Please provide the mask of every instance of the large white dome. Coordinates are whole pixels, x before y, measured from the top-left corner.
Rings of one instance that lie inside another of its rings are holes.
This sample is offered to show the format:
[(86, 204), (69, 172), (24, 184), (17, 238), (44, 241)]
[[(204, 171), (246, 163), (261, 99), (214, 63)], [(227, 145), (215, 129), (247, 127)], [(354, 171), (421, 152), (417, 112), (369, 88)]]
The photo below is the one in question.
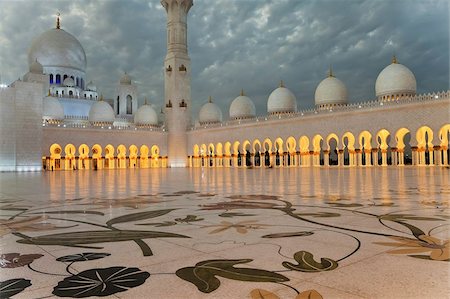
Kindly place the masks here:
[(211, 97), (209, 101), (209, 102), (203, 105), (200, 110), (199, 115), (199, 122), (202, 123), (213, 123), (222, 122), (222, 113), (219, 106), (212, 102)]
[(45, 120), (63, 120), (64, 118), (64, 109), (62, 105), (57, 98), (51, 97), (45, 97), (43, 103), (43, 117), (41, 117)]
[(297, 111), (297, 103), (295, 95), (288, 89), (281, 84), (280, 83), (280, 87), (274, 90), (270, 95), (268, 99), (267, 106), (268, 113), (270, 114), (289, 113)]
[(115, 119), (113, 108), (106, 102), (102, 100), (98, 101), (96, 101), (91, 107), (89, 111), (89, 114), (88, 118), (91, 123), (98, 124), (109, 123), (113, 123)]
[(340, 80), (330, 74), (329, 76), (320, 82), (316, 89), (315, 94), (315, 106), (332, 105), (340, 105), (347, 104), (348, 100), (348, 94), (347, 89), (344, 83)]
[(235, 98), (231, 104), (229, 110), (230, 119), (234, 119), (253, 118), (256, 116), (256, 111), (255, 106), (252, 100), (241, 92), (241, 95)]
[(62, 29), (53, 28), (43, 33), (32, 42), (28, 55), (28, 61), (29, 67), (37, 59), (43, 67), (64, 67), (74, 69), (85, 72), (86, 66), (86, 54), (80, 42), (73, 36)]
[(394, 56), (393, 62), (382, 70), (378, 76), (376, 80), (375, 89), (377, 97), (381, 97), (391, 95), (399, 96), (404, 95), (412, 95), (416, 93), (416, 80), (414, 75), (407, 67), (399, 63), (398, 64)]
[(158, 124), (158, 116), (156, 112), (151, 105), (145, 104), (138, 109), (134, 117), (134, 123), (139, 126), (157, 126)]

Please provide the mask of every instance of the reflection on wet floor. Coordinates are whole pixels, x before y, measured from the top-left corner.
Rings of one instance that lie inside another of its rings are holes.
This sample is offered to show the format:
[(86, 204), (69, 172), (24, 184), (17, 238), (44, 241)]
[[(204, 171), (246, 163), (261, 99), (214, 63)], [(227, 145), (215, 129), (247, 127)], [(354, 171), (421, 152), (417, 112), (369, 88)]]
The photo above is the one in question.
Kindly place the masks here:
[(110, 296), (128, 298), (147, 298), (150, 293), (160, 298), (447, 298), (449, 292), (450, 182), (450, 169), (434, 167), (373, 168), (201, 169), (137, 169), (88, 172), (0, 173), (1, 268), (0, 297), (26, 298)]

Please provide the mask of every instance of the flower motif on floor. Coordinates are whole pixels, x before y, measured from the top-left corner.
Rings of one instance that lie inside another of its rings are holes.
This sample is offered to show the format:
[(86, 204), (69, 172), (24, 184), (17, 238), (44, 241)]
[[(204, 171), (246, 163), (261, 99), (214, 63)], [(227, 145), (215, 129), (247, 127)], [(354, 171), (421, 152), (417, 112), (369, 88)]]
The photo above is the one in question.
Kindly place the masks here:
[(206, 227), (218, 227), (215, 229), (208, 233), (213, 234), (218, 233), (234, 228), (238, 233), (242, 234), (246, 234), (249, 230), (262, 229), (266, 227), (271, 225), (264, 224), (260, 224), (253, 220), (248, 220), (250, 221), (241, 221), (236, 223), (232, 223), (227, 221), (222, 221), (221, 224), (215, 225), (203, 226)]
[[(443, 261), (450, 261), (450, 239), (443, 240), (430, 236), (422, 235), (417, 238), (419, 239), (414, 239), (402, 237), (389, 237), (394, 240), (398, 243), (390, 242), (374, 242), (374, 244), (382, 245), (384, 246), (399, 247), (402, 249), (395, 249), (387, 251), (388, 253), (395, 254), (406, 254), (418, 258), (428, 258), (432, 260)], [(413, 255), (419, 253), (424, 253), (429, 251), (430, 255)]]
[(5, 254), (1, 254), (0, 257), (0, 268), (15, 268), (20, 267), (31, 264), (34, 260), (39, 258), (43, 256), (42, 254), (28, 254), (22, 255), (18, 253), (9, 253)]
[(28, 217), (18, 219), (6, 220), (0, 220), (0, 236), (3, 236), (12, 232), (16, 232), (21, 231), (19, 232), (30, 231), (38, 231), (51, 230), (58, 229), (66, 227), (57, 227), (56, 225), (47, 222), (48, 216), (26, 216)]

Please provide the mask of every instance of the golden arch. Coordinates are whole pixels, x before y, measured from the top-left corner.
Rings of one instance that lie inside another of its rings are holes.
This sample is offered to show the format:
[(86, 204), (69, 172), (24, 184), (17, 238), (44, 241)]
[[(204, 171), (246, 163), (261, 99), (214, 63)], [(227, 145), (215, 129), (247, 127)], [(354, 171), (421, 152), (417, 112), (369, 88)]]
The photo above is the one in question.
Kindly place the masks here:
[(299, 145), (301, 154), (302, 153), (309, 153), (309, 146), (310, 142), (308, 137), (306, 136), (301, 136), (299, 140)]
[(385, 129), (381, 129), (377, 134), (376, 137), (378, 145), (381, 150), (387, 150), (389, 146), (387, 142), (387, 138), (390, 136), (390, 132), (389, 131)]
[(92, 158), (95, 159), (100, 159), (102, 156), (102, 148), (99, 144), (95, 144), (92, 148)]
[(372, 136), (370, 132), (368, 131), (363, 131), (360, 133), (358, 138), (360, 147), (365, 149), (366, 150), (371, 150), (372, 148), (371, 141), (372, 143)]
[(398, 129), (395, 135), (396, 143), (397, 143), (396, 146), (398, 150), (403, 150), (405, 147), (406, 146), (404, 142), (404, 138), (406, 134), (410, 133), (410, 131), (409, 130), (405, 128)]
[(78, 160), (78, 169), (89, 169), (89, 147), (85, 144), (81, 144), (78, 149), (78, 155), (79, 159)]
[(158, 146), (157, 145), (153, 145), (151, 149), (151, 154), (152, 158), (155, 158), (160, 156), (160, 151)]
[(234, 142), (233, 147), (233, 151), (235, 155), (237, 155), (239, 151), (239, 147), (240, 143), (241, 142), (238, 141)]
[(222, 143), (217, 143), (216, 147), (216, 151), (218, 156), (222, 156), (223, 154), (223, 147)]
[(89, 156), (89, 147), (85, 144), (81, 144), (78, 149), (79, 160), (80, 159), (88, 158)]
[(193, 147), (193, 156), (195, 157), (199, 157), (200, 151), (200, 149), (198, 145), (196, 143)]
[(50, 158), (55, 159), (59, 159), (61, 158), (61, 154), (62, 150), (60, 145), (55, 143), (50, 146)]
[(449, 141), (448, 134), (449, 136), (450, 130), (450, 124), (445, 124), (447, 125), (442, 126), (439, 131), (439, 138), (441, 142), (440, 145), (442, 147), (448, 147)]
[(115, 167), (115, 163), (114, 156), (115, 152), (114, 147), (110, 144), (108, 144), (105, 148), (105, 168), (110, 169), (116, 168)]
[(248, 151), (249, 151), (250, 146), (250, 142), (249, 140), (245, 140), (242, 145), (242, 149), (244, 153)]
[[(262, 146), (261, 147), (261, 142), (257, 139), (255, 139), (252, 144), (252, 148), (254, 153), (261, 152)], [(257, 147), (258, 145), (258, 149)]]
[(149, 166), (149, 149), (147, 145), (142, 145), (140, 148), (140, 168), (148, 168)]
[(287, 149), (288, 150), (290, 154), (292, 154), (296, 153), (296, 141), (294, 137), (290, 136), (286, 141), (286, 145)]
[(203, 155), (203, 157), (207, 155), (207, 149), (206, 144), (202, 144), (200, 147), (200, 153), (202, 157)]
[[(355, 139), (354, 135), (350, 132), (346, 132), (342, 137), (342, 143), (344, 148), (344, 146), (350, 151), (354, 151), (355, 149), (354, 144), (355, 146)], [(347, 138), (347, 145), (345, 145), (345, 138)]]
[(428, 135), (428, 147), (433, 147), (432, 143), (433, 137), (433, 133), (432, 129), (427, 126), (422, 126), (417, 130), (416, 135), (417, 145), (419, 149), (423, 149), (427, 148), (427, 144), (426, 135)]
[(105, 148), (105, 158), (108, 159), (114, 158), (114, 152), (115, 154), (114, 147), (110, 144), (108, 144)]
[(215, 155), (215, 148), (214, 144), (210, 143), (208, 146), (208, 155), (213, 156)]
[(151, 148), (151, 167), (153, 168), (160, 167), (160, 158), (159, 160), (160, 154), (160, 150), (158, 146), (157, 145), (153, 145)]
[(75, 158), (75, 154), (76, 150), (75, 146), (72, 144), (67, 144), (64, 151), (65, 153), (65, 158), (67, 159), (71, 159)]
[(67, 170), (71, 170), (76, 168), (75, 159), (75, 155), (76, 149), (74, 145), (72, 144), (67, 144), (65, 147), (64, 151), (65, 153), (65, 169)]
[(61, 169), (61, 154), (62, 150), (60, 145), (55, 143), (50, 146), (50, 162), (49, 169), (52, 170), (57, 170)]
[(317, 153), (321, 151), (321, 141), (323, 141), (323, 137), (322, 136), (318, 134), (313, 137), (313, 149), (315, 153)]
[(330, 150), (330, 143), (331, 139), (335, 139), (336, 143), (336, 148), (339, 148), (339, 140), (338, 136), (334, 133), (332, 133), (328, 135), (326, 139), (327, 147), (328, 145), (328, 150)]
[(138, 149), (136, 145), (132, 144), (129, 148), (129, 167), (132, 168), (136, 168), (137, 164)]
[(141, 159), (144, 158), (148, 158), (149, 154), (149, 149), (147, 145), (142, 145), (140, 148), (140, 155)]
[(125, 145), (121, 144), (117, 147), (117, 148), (118, 168), (126, 168), (126, 149)]
[(230, 142), (226, 142), (224, 147), (225, 151), (225, 155), (230, 156), (231, 156), (231, 144)]
[(263, 148), (266, 153), (266, 151), (270, 153), (272, 152), (272, 141), (268, 138), (266, 138), (263, 143)]
[(280, 155), (281, 154), (283, 153), (283, 140), (279, 137), (275, 139), (274, 145), (275, 151), (278, 151)]

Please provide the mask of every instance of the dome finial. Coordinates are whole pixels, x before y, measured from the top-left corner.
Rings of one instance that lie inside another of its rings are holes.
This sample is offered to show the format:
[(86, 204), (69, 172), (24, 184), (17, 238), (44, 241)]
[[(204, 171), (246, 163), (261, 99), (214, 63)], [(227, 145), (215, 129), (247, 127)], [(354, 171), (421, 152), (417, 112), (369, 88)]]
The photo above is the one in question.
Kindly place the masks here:
[(244, 95), (244, 91), (245, 90), (241, 89), (240, 96), (244, 96), (245, 94)]
[(61, 13), (57, 12), (56, 27), (56, 29), (60, 29), (60, 14)]
[(395, 53), (392, 58), (392, 64), (397, 64), (398, 63)]
[(210, 103), (214, 102), (212, 100), (212, 98), (213, 97), (209, 96), (208, 102)]
[(279, 86), (280, 87), (285, 87), (283, 80), (281, 80)]
[(332, 69), (332, 65), (330, 64), (329, 70), (328, 73), (328, 77), (334, 77)]

